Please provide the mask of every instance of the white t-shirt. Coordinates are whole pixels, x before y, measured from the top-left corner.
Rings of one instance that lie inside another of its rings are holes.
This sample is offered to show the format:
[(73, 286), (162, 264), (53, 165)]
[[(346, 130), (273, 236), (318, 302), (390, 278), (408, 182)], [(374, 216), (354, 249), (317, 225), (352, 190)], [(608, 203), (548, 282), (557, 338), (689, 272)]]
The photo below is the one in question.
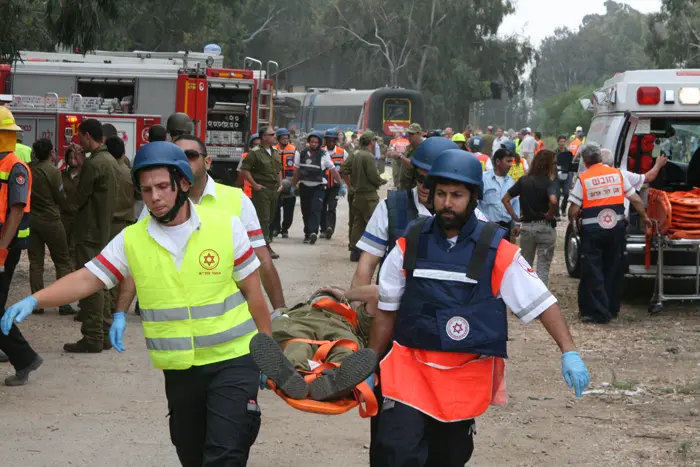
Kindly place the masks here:
[(528, 134), (523, 140), (520, 147), (520, 156), (530, 155), (530, 156), (534, 155), (537, 146), (537, 142), (535, 138)]
[[(318, 149), (323, 151), (323, 155), (321, 159), (321, 168), (323, 171), (331, 169), (336, 169), (334, 164), (330, 156), (327, 151), (323, 149)], [(323, 182), (316, 182), (306, 181), (300, 180), (299, 183), (310, 187), (319, 185), (323, 184), (327, 184), (327, 179), (323, 176)], [(294, 163), (296, 168), (299, 168), (300, 164), (300, 154), (297, 152), (295, 155)]]
[[(249, 240), (253, 248), (265, 247), (266, 243), (264, 237), (257, 215), (255, 208), (250, 198), (241, 190), (241, 210), (240, 221), (244, 226), (248, 234)], [(199, 202), (194, 204), (199, 205), (206, 196), (210, 196), (216, 199), (216, 183), (213, 178), (207, 175), (207, 182)], [(150, 214), (145, 204), (138, 218), (139, 221)]]
[(507, 141), (510, 139), (504, 136), (503, 136), (501, 137), (496, 137), (493, 142), (493, 144), (491, 150), (491, 155), (495, 154), (495, 152), (499, 149), (501, 149), (501, 144), (502, 144)]
[[(518, 251), (509, 267), (505, 270), (497, 296), (503, 300), (508, 308), (519, 318), (522, 323), (527, 323), (536, 318), (557, 301), (527, 262)], [(399, 310), (406, 283), (403, 267), (404, 253), (398, 245), (387, 255), (379, 274), (379, 309), (386, 311), (395, 311)], [(448, 239), (453, 246), (456, 242), (457, 238)], [(449, 279), (444, 279), (449, 283)], [(459, 283), (455, 282), (455, 287)]]
[[(124, 231), (122, 231), (107, 245), (97, 257), (85, 264), (86, 268), (103, 282), (108, 289), (115, 287), (119, 282), (130, 275), (130, 270), (124, 244)], [(148, 233), (159, 245), (170, 253), (178, 270), (182, 267), (188, 241), (193, 232), (202, 225), (194, 204), (190, 201), (191, 214), (189, 219), (182, 225), (171, 227), (164, 226), (150, 218), (147, 228)], [(231, 216), (232, 228), (232, 241), (234, 252), (234, 261), (233, 278), (237, 283), (243, 280), (259, 268), (260, 263), (254, 252), (245, 230), (239, 219)]]
[[(386, 199), (377, 205), (371, 217), (361, 238), (356, 245), (357, 248), (374, 256), (381, 258), (385, 256), (388, 245), (389, 237), (389, 231), (388, 209)], [(432, 213), (423, 205), (419, 201), (417, 187), (412, 188), (413, 200), (417, 208), (419, 216), (432, 216)], [(482, 213), (477, 207), (474, 213), (479, 220), (488, 221)]]

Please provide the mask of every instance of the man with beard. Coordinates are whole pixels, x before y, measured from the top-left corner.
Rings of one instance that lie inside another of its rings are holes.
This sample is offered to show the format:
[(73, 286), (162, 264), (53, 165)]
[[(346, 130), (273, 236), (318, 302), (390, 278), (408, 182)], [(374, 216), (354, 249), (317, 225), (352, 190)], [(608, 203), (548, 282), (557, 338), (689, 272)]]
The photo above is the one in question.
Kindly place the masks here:
[(475, 157), (457, 149), (441, 152), (428, 173), (431, 183), (430, 198), (437, 216), (416, 219), (386, 258), (380, 273), (378, 310), (372, 323), (369, 348), (380, 354), (391, 344), (391, 350), (380, 364), (384, 400), (376, 439), (379, 451), (378, 465), (438, 465), (448, 467), (462, 466), (470, 459), (473, 449), (474, 418), (484, 413), (490, 404), (505, 404), (504, 362), (507, 355), (507, 306), (524, 324), (538, 317), (562, 351), (562, 375), (579, 398), (589, 383), (588, 371), (576, 349), (555, 299), (520, 254), (518, 247), (504, 240), (507, 231), (496, 224), (479, 221), (474, 214), (483, 186), (481, 164)]

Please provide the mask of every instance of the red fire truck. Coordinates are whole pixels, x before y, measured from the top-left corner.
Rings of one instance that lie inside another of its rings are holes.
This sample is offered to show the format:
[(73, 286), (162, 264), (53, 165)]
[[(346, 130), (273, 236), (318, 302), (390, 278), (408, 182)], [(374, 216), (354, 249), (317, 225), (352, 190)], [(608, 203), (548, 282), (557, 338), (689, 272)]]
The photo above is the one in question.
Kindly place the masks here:
[[(70, 135), (74, 125), (94, 114), (93, 110), (99, 110), (98, 120), (112, 123), (133, 142), (133, 152), (146, 143), (147, 129), (177, 111), (187, 113), (195, 124), (195, 133), (206, 142), (208, 152), (218, 161), (237, 164), (246, 148), (250, 135), (272, 120), (274, 83), (267, 77), (278, 72), (278, 63), (269, 61), (265, 70), (261, 61), (247, 57), (242, 69), (224, 68), (222, 56), (205, 53), (181, 52), (123, 52), (97, 51), (88, 55), (21, 51), (22, 60), (12, 66), (0, 64), (0, 94), (14, 95), (12, 106), (21, 127), (27, 126), (28, 141), (45, 134)], [(65, 139), (55, 141), (60, 148)], [(56, 121), (50, 125), (49, 114)]]

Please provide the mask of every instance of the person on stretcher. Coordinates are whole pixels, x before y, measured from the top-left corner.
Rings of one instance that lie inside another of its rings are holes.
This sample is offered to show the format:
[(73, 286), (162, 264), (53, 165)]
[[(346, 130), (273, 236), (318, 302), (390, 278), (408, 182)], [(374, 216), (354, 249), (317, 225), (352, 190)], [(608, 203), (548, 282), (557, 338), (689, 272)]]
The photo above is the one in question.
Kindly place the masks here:
[[(377, 362), (377, 355), (371, 350), (366, 348), (373, 314), (378, 302), (378, 289), (376, 285), (366, 285), (346, 291), (336, 287), (324, 287), (316, 291), (307, 302), (298, 304), (272, 321), (272, 337), (262, 333), (255, 335), (250, 344), (251, 355), (265, 377), (269, 378), (290, 399), (304, 399), (308, 397), (316, 401), (331, 401), (341, 399), (351, 394), (353, 388), (373, 375)], [(309, 374), (322, 363), (332, 363), (335, 368), (323, 370), (320, 376), (309, 383), (304, 379), (303, 373)], [(308, 341), (328, 341), (336, 344), (332, 346)], [(355, 307), (351, 306), (350, 302), (361, 303)], [(327, 355), (317, 356), (327, 351)]]

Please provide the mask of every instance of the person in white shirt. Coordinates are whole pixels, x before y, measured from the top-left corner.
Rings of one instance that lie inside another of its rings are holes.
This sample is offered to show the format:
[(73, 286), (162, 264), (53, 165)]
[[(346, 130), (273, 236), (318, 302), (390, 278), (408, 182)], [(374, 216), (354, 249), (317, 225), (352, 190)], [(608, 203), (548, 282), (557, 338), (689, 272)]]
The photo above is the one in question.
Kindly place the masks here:
[(521, 135), (520, 156), (524, 158), (528, 163), (528, 165), (531, 165), (536, 151), (537, 146), (537, 142), (535, 138), (531, 134), (530, 128), (526, 128), (521, 131)]
[[(510, 141), (508, 137), (504, 135), (504, 131), (503, 128), (498, 128), (497, 131), (496, 136), (493, 141), (491, 149), (491, 157), (499, 149), (501, 149), (501, 145), (506, 141)], [(485, 149), (488, 150), (488, 148)]]
[(327, 181), (324, 173), (327, 169), (337, 184), (342, 183), (339, 173), (329, 154), (321, 147), (323, 136), (320, 132), (311, 132), (307, 138), (308, 146), (300, 152), (298, 159), (295, 155), (295, 169), (292, 186), (299, 184), (299, 190), (304, 227), (304, 243), (315, 244), (318, 238), (321, 215)]

